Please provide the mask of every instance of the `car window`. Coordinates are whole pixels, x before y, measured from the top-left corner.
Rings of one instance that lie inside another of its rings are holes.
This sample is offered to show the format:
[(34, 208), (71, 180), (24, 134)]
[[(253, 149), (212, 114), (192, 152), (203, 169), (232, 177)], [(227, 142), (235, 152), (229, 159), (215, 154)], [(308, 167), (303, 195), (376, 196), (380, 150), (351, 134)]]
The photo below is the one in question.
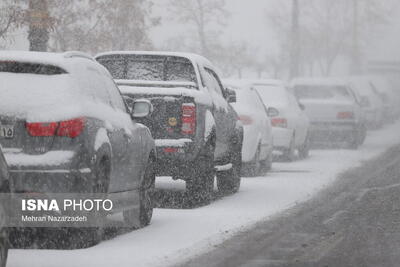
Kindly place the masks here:
[(206, 74), (206, 81), (208, 78), (208, 82), (211, 90), (212, 90), (223, 97), (224, 97), (223, 89), (221, 82), (220, 82), (218, 77), (215, 72), (208, 68), (205, 68)]
[(0, 61), (0, 72), (20, 73), (27, 74), (49, 75), (53, 75), (66, 74), (67, 72), (63, 69), (59, 67), (53, 65), (34, 63), (30, 63), (11, 61)]
[(118, 109), (122, 111), (126, 112), (126, 106), (124, 102), (121, 94), (118, 88), (115, 84), (111, 79), (106, 78), (105, 80), (107, 88), (107, 90), (110, 96), (111, 102), (114, 108)]

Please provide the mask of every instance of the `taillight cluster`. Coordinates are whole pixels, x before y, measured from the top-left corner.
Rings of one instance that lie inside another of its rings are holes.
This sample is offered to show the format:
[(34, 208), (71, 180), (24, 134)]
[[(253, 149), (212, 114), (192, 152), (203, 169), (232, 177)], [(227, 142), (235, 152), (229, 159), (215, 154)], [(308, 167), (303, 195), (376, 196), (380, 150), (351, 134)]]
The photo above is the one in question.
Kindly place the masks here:
[(31, 136), (38, 137), (63, 136), (64, 137), (74, 138), (80, 135), (84, 129), (85, 123), (85, 118), (77, 118), (75, 119), (60, 122), (40, 123), (26, 123), (26, 128), (28, 132)]
[(287, 128), (287, 119), (283, 118), (272, 118), (271, 120), (271, 124), (273, 127), (286, 128)]
[(340, 112), (337, 114), (337, 118), (340, 119), (354, 119), (354, 113), (352, 112)]
[(245, 115), (241, 115), (240, 114), (239, 119), (242, 123), (244, 125), (249, 125), (253, 124), (253, 119), (249, 116)]
[(182, 119), (181, 117), (182, 125), (181, 130), (182, 134), (188, 135), (192, 135), (195, 134), (196, 128), (196, 108), (195, 104), (191, 103), (186, 103), (182, 104)]

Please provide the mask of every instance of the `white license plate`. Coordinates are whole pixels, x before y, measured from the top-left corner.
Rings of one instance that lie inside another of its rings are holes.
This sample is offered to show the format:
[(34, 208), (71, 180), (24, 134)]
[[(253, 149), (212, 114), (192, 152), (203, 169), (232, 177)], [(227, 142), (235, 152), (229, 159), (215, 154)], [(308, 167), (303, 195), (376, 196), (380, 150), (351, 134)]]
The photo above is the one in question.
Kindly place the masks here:
[(13, 138), (14, 136), (14, 126), (12, 125), (0, 125), (0, 137), (9, 138)]

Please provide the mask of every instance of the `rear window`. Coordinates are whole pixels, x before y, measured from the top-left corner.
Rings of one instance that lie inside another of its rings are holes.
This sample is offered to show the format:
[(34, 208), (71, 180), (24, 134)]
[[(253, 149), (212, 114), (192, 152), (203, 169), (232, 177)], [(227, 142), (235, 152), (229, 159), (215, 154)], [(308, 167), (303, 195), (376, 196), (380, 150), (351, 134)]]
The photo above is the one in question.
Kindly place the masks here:
[(68, 73), (66, 71), (59, 67), (51, 65), (35, 63), (16, 62), (14, 61), (0, 61), (0, 72), (17, 73), (29, 74), (50, 75), (56, 75)]
[(298, 100), (299, 99), (321, 99), (344, 98), (351, 98), (351, 96), (347, 88), (342, 86), (321, 86), (302, 85), (300, 86), (295, 86), (294, 89), (294, 93)]
[(263, 102), (268, 106), (274, 106), (278, 105), (285, 106), (288, 102), (288, 98), (286, 90), (284, 87), (273, 85), (254, 85), (255, 90), (256, 89), (260, 96)]
[(110, 72), (114, 79), (142, 80), (149, 81), (189, 82), (193, 82), (197, 83), (196, 75), (194, 67), (190, 60), (181, 57), (169, 56), (145, 55), (112, 55), (108, 56), (102, 56), (97, 58), (98, 62), (105, 66)]

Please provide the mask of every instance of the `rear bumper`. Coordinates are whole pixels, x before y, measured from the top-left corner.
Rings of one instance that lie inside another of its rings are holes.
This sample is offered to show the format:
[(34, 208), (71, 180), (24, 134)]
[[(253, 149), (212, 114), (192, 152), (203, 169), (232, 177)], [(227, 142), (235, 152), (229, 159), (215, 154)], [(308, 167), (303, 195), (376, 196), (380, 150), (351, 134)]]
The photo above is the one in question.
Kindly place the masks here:
[(311, 141), (313, 142), (334, 141), (347, 141), (348, 139), (353, 137), (354, 133), (357, 129), (358, 124), (354, 121), (344, 122), (338, 122), (313, 122), (311, 123), (309, 132)]
[(281, 150), (289, 148), (291, 140), (293, 135), (293, 131), (289, 129), (283, 128), (273, 127), (272, 129), (274, 148), (274, 150)]
[(157, 155), (156, 172), (157, 176), (172, 176), (178, 179), (184, 179), (187, 175), (187, 174), (193, 167), (194, 162), (203, 144), (197, 146), (191, 139), (159, 139), (155, 141), (156, 145)]
[(81, 192), (79, 186), (85, 181), (89, 181), (92, 177), (92, 171), (90, 166), (84, 166), (82, 161), (78, 154), (73, 151), (51, 151), (41, 155), (30, 155), (22, 153), (3, 153), (9, 166), (10, 177), (12, 177), (16, 192), (35, 192), (42, 193), (49, 192), (58, 193)]

